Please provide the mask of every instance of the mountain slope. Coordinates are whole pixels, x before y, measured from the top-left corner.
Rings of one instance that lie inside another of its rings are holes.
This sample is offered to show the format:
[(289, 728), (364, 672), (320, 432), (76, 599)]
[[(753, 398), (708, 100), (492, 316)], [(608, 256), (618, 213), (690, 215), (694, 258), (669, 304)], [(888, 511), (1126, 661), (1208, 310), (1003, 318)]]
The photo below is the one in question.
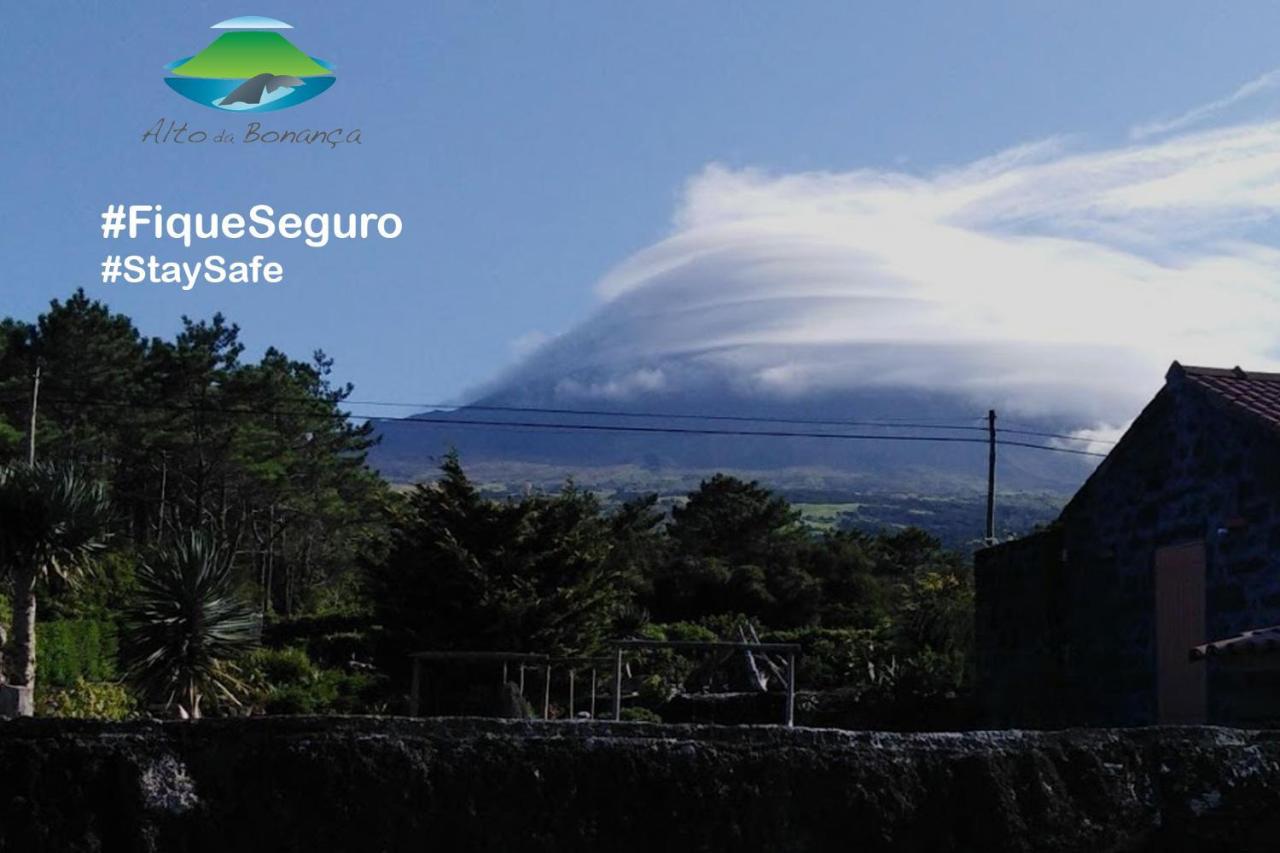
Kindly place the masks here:
[(264, 73), (280, 76), (286, 75), (298, 77), (328, 75), (330, 71), (317, 63), (276, 32), (236, 31), (223, 34), (202, 51), (174, 69), (173, 73), (181, 76), (230, 79), (249, 78)]
[[(490, 472), (538, 465), (552, 480), (596, 470), (625, 468), (638, 489), (684, 473), (720, 470), (751, 472), (783, 485), (808, 483), (826, 490), (867, 490), (951, 494), (985, 489), (987, 450), (980, 412), (968, 401), (936, 393), (888, 389), (832, 393), (795, 400), (766, 400), (738, 395), (725, 388), (618, 403), (573, 404), (555, 396), (549, 388), (506, 388), (477, 401), (476, 407), (380, 422), (381, 441), (371, 460), (389, 479), (406, 483), (430, 475), (440, 455), (456, 448), (468, 464), (483, 463)], [(1082, 483), (1097, 459), (1014, 447), (1000, 447), (998, 473), (1001, 488), (1070, 494)], [(774, 419), (766, 421), (701, 419), (690, 414)], [(497, 410), (502, 406), (561, 409), (555, 413)], [(1051, 431), (1065, 428), (1058, 424), (1030, 420), (1026, 425)], [(887, 420), (925, 425), (915, 428), (864, 423)], [(570, 409), (629, 413), (625, 415), (573, 414)], [(804, 423), (815, 420), (854, 422), (847, 426)], [(738, 433), (806, 433), (806, 437)], [(963, 429), (937, 429), (939, 424), (956, 424)], [(629, 415), (637, 411), (656, 414), (642, 418)], [(818, 437), (839, 434), (862, 437)]]

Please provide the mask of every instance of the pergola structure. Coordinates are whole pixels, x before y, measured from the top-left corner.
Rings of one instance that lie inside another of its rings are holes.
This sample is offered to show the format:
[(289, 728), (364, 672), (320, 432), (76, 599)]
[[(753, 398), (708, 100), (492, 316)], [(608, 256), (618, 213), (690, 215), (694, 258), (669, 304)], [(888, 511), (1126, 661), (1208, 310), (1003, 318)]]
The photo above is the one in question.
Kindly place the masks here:
[(630, 639), (615, 641), (614, 720), (621, 720), (622, 680), (625, 652), (632, 651), (662, 649), (678, 649), (702, 651), (721, 651), (785, 655), (787, 661), (785, 669), (786, 685), (786, 700), (784, 716), (785, 726), (794, 726), (794, 717), (796, 682), (796, 658), (800, 651), (800, 645), (792, 643), (739, 642), (725, 641), (666, 641)]
[(783, 673), (786, 683), (785, 726), (794, 726), (796, 682), (796, 659), (802, 647), (793, 643), (710, 641), (668, 641), (628, 639), (615, 641), (613, 658), (585, 657), (555, 657), (543, 654), (518, 652), (437, 650), (416, 652), (409, 656), (412, 662), (412, 679), (410, 697), (410, 715), (418, 716), (421, 709), (421, 696), (426, 677), (425, 666), (428, 662), (501, 664), (501, 683), (508, 683), (512, 664), (518, 668), (518, 690), (524, 695), (526, 669), (542, 669), (543, 675), (542, 719), (549, 719), (552, 675), (555, 668), (568, 668), (568, 719), (574, 719), (576, 708), (576, 680), (578, 672), (585, 669), (590, 671), (589, 706), (590, 717), (595, 720), (598, 670), (612, 663), (614, 667), (613, 716), (616, 721), (621, 719), (622, 691), (625, 656), (628, 652), (661, 649), (713, 652), (719, 651), (784, 656), (786, 661)]
[(576, 709), (576, 681), (579, 670), (589, 670), (590, 676), (589, 712), (593, 719), (596, 715), (596, 693), (598, 681), (598, 669), (606, 667), (611, 663), (611, 658), (573, 657), (553, 657), (545, 654), (498, 651), (472, 651), (438, 650), (416, 652), (409, 656), (412, 662), (412, 677), (410, 697), (410, 714), (415, 717), (420, 713), (422, 692), (426, 677), (426, 664), (431, 662), (501, 664), (501, 684), (510, 682), (510, 670), (513, 665), (517, 668), (518, 676), (517, 686), (522, 697), (525, 690), (525, 672), (530, 669), (541, 669), (544, 673), (542, 712), (543, 719), (549, 718), (551, 683), (555, 668), (568, 668), (568, 718), (573, 720)]

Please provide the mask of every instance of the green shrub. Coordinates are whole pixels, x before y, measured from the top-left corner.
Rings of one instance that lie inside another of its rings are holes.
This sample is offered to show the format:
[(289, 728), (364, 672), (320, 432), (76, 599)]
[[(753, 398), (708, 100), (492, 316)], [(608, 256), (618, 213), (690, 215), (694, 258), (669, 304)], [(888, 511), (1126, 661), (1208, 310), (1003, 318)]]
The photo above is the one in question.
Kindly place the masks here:
[(888, 627), (872, 629), (844, 628), (808, 628), (766, 633), (761, 639), (767, 642), (798, 643), (801, 647), (797, 671), (797, 687), (807, 690), (824, 690), (840, 688), (872, 689), (882, 682), (884, 672), (891, 668), (894, 660), (894, 651)]
[(40, 680), (52, 687), (70, 687), (80, 682), (108, 682), (118, 677), (118, 637), (115, 625), (111, 622), (95, 620), (60, 620), (37, 624), (36, 641)]
[(115, 682), (90, 682), (78, 677), (70, 687), (37, 687), (37, 705), (41, 716), (67, 718), (91, 718), (117, 721), (127, 719), (137, 713), (137, 703), (135, 698), (123, 684)]
[(268, 714), (356, 714), (381, 712), (378, 702), (384, 687), (383, 679), (373, 674), (349, 673), (333, 669), (317, 670), (316, 676), (310, 682), (287, 685), (274, 689), (264, 698), (263, 709)]
[(48, 621), (94, 619), (111, 621), (126, 606), (137, 588), (136, 569), (137, 555), (128, 550), (109, 549), (95, 554), (93, 561), (83, 567), (77, 583), (56, 582), (49, 584), (48, 594), (40, 600), (41, 618)]
[(270, 647), (297, 647), (303, 649), (313, 662), (321, 666), (342, 666), (354, 658), (366, 660), (372, 656), (373, 646), (368, 628), (368, 617), (336, 614), (319, 616), (306, 616), (272, 622), (264, 628), (264, 644)]
[(295, 646), (282, 649), (258, 649), (249, 654), (242, 665), (242, 673), (251, 690), (249, 705), (256, 711), (269, 714), (348, 714), (376, 712), (385, 686), (383, 677), (371, 673), (349, 672), (338, 669), (317, 668), (303, 650)]
[(646, 705), (658, 706), (666, 702), (677, 692), (677, 688), (660, 674), (651, 674), (641, 679), (637, 689), (637, 698)]
[(628, 707), (621, 710), (621, 721), (628, 722), (663, 723), (662, 717), (656, 712), (644, 707)]
[[(695, 657), (680, 650), (663, 648), (632, 652), (630, 660), (634, 671), (640, 678), (637, 688), (644, 703), (655, 705), (663, 704), (673, 694), (684, 688), (684, 684), (696, 667)], [(712, 631), (699, 625), (685, 622), (663, 624), (651, 623), (646, 625), (638, 632), (643, 639), (663, 641), (714, 641), (717, 637)]]
[[(646, 625), (643, 633), (646, 638), (670, 641), (703, 641), (712, 642), (718, 640), (720, 636), (714, 628), (703, 624), (688, 622), (675, 622), (671, 623)], [(744, 617), (731, 617), (735, 620), (742, 620)]]
[(247, 655), (243, 666), (247, 675), (258, 675), (267, 685), (278, 686), (305, 683), (316, 677), (316, 669), (302, 649), (297, 647), (288, 647), (281, 649), (258, 648)]

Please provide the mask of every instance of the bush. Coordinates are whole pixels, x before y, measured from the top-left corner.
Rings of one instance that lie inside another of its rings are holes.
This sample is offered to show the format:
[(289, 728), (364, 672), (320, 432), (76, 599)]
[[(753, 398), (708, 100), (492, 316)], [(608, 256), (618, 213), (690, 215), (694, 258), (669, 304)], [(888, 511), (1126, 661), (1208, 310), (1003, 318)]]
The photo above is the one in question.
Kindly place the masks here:
[(373, 673), (354, 672), (316, 667), (303, 650), (295, 647), (280, 649), (258, 649), (248, 655), (242, 667), (244, 679), (250, 686), (249, 704), (252, 711), (270, 714), (349, 714), (378, 712), (385, 685), (384, 678)]
[(78, 677), (70, 687), (38, 687), (37, 705), (41, 716), (65, 718), (87, 718), (117, 721), (131, 718), (137, 712), (137, 701), (124, 685), (116, 682), (90, 682)]
[(36, 642), (40, 680), (47, 685), (55, 687), (71, 687), (81, 682), (108, 682), (118, 677), (118, 638), (115, 623), (95, 620), (61, 620), (37, 624)]
[(288, 646), (302, 648), (311, 660), (322, 666), (343, 666), (353, 659), (370, 660), (373, 655), (373, 644), (368, 633), (368, 617), (330, 614), (322, 616), (307, 616), (275, 622), (264, 627), (263, 639), (266, 645), (274, 647)]
[(664, 719), (657, 713), (647, 708), (639, 707), (630, 707), (621, 709), (621, 721), (628, 722), (662, 723)]
[(839, 628), (809, 628), (767, 633), (761, 639), (768, 642), (798, 643), (802, 648), (798, 658), (797, 687), (807, 690), (823, 690), (851, 687), (872, 687), (882, 680), (882, 673), (892, 667), (893, 653), (892, 643), (887, 628), (869, 629)]
[(306, 683), (314, 679), (317, 671), (302, 648), (288, 647), (281, 649), (258, 648), (247, 655), (244, 664), (246, 676), (259, 676), (264, 686), (281, 686)]
[[(655, 649), (633, 654), (631, 664), (637, 674), (641, 674), (637, 687), (642, 701), (655, 706), (664, 703), (675, 693), (685, 689), (685, 684), (698, 666), (694, 657), (675, 649)], [(702, 626), (685, 622), (662, 624), (646, 624), (639, 633), (642, 639), (664, 641), (713, 641), (718, 638), (714, 632)]]

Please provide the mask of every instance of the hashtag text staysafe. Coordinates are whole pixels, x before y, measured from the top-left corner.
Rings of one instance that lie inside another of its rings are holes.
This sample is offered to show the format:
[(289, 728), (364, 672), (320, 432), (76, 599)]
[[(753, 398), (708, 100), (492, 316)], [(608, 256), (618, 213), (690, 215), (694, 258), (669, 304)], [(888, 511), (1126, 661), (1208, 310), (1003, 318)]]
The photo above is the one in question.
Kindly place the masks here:
[(161, 261), (154, 255), (115, 255), (106, 256), (101, 266), (102, 281), (106, 284), (124, 283), (129, 284), (153, 283), (178, 285), (183, 292), (193, 289), (197, 283), (216, 284), (277, 284), (283, 280), (283, 264), (273, 261), (266, 261), (262, 255), (256, 255), (248, 261), (229, 261), (221, 255), (210, 255), (201, 260), (191, 262)]
[[(278, 212), (268, 204), (255, 204), (244, 214), (237, 212), (213, 213), (164, 210), (163, 205), (110, 203), (101, 211), (101, 229), (103, 240), (142, 239), (175, 241), (187, 249), (201, 240), (238, 241), (244, 239), (297, 241), (310, 249), (320, 249), (336, 241), (359, 240), (394, 240), (403, 233), (403, 222), (397, 214), (386, 212), (339, 213), (323, 212)], [(214, 253), (194, 262), (166, 260), (155, 255), (108, 253), (101, 262), (101, 278), (104, 284), (127, 283), (177, 284), (185, 291), (193, 289), (197, 283), (216, 284), (275, 284), (283, 280), (283, 264), (255, 255), (246, 260), (230, 260)]]

